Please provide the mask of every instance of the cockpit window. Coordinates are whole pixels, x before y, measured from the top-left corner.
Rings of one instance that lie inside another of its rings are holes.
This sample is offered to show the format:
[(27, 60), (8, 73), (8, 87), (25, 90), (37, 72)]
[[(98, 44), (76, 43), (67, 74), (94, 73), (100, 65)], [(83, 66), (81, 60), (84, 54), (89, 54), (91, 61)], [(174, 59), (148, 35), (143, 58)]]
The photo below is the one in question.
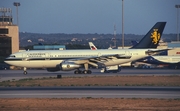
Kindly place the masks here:
[(10, 57), (15, 57), (15, 55), (10, 55)]

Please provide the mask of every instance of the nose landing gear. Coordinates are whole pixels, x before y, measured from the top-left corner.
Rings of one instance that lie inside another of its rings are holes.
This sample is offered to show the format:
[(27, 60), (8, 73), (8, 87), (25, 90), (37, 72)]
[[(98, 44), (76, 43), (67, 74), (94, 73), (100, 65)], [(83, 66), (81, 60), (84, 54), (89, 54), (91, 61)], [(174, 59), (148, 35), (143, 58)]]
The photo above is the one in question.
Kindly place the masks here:
[(24, 71), (23, 74), (26, 75), (27, 75), (27, 69), (28, 68), (24, 67)]

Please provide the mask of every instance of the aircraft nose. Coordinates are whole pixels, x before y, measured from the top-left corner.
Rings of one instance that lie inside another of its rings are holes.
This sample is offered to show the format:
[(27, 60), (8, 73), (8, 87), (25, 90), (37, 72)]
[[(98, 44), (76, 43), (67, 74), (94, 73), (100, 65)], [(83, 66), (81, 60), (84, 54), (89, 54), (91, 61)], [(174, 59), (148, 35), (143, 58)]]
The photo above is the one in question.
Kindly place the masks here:
[(4, 59), (4, 62), (8, 64), (10, 64), (11, 63), (9, 57), (8, 57)]
[(4, 62), (7, 62), (8, 57), (4, 59)]

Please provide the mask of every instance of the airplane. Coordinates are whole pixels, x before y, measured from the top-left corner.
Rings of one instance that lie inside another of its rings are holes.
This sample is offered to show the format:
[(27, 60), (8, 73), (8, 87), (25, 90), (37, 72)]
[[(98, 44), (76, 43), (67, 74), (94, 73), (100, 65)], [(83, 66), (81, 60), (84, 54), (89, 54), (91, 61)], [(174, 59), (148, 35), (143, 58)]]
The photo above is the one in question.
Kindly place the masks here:
[[(156, 54), (162, 51), (168, 50), (170, 49), (154, 49), (156, 48), (158, 44), (165, 26), (166, 22), (157, 22), (146, 35), (139, 43), (138, 48), (133, 49), (120, 49), (122, 50), (117, 49), (107, 50), (109, 49), (91, 50), (32, 50), (21, 52), (19, 52), (12, 54), (3, 61), (6, 63), (15, 66), (24, 67), (24, 73), (26, 76), (27, 72), (27, 68), (46, 68), (47, 70), (52, 72), (57, 71), (68, 71), (75, 70), (74, 73), (77, 74), (82, 74), (80, 73), (88, 74), (92, 74), (91, 70), (89, 70), (89, 66), (91, 65), (100, 68), (108, 66), (118, 65), (121, 64), (147, 57), (151, 55)], [(81, 71), (80, 68), (82, 68), (83, 66), (85, 70)]]
[(169, 68), (180, 69), (180, 56), (174, 56), (162, 55), (159, 55), (155, 56), (150, 56), (143, 59), (138, 60), (137, 62), (141, 62), (151, 64), (158, 65), (169, 66)]
[[(150, 56), (143, 59), (138, 60), (135, 62), (141, 62), (151, 64), (158, 65), (162, 65), (167, 66), (168, 64), (169, 68), (180, 69), (180, 56), (176, 55), (178, 56), (174, 55), (176, 56), (162, 55), (153, 55), (155, 56)], [(133, 45), (133, 46), (139, 43), (136, 41), (131, 41)]]

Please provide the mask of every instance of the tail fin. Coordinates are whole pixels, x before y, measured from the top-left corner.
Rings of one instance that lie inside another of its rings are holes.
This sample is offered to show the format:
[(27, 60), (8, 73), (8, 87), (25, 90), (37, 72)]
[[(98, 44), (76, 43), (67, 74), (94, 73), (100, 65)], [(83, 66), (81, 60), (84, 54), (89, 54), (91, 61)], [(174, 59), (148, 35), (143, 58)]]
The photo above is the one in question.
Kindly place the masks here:
[(133, 49), (138, 49), (153, 48), (157, 48), (159, 42), (161, 38), (161, 36), (163, 32), (164, 28), (166, 24), (166, 22), (157, 22), (150, 30), (140, 41), (140, 42), (132, 47), (130, 48)]
[(93, 50), (97, 50), (96, 46), (91, 42), (89, 42), (90, 49)]

